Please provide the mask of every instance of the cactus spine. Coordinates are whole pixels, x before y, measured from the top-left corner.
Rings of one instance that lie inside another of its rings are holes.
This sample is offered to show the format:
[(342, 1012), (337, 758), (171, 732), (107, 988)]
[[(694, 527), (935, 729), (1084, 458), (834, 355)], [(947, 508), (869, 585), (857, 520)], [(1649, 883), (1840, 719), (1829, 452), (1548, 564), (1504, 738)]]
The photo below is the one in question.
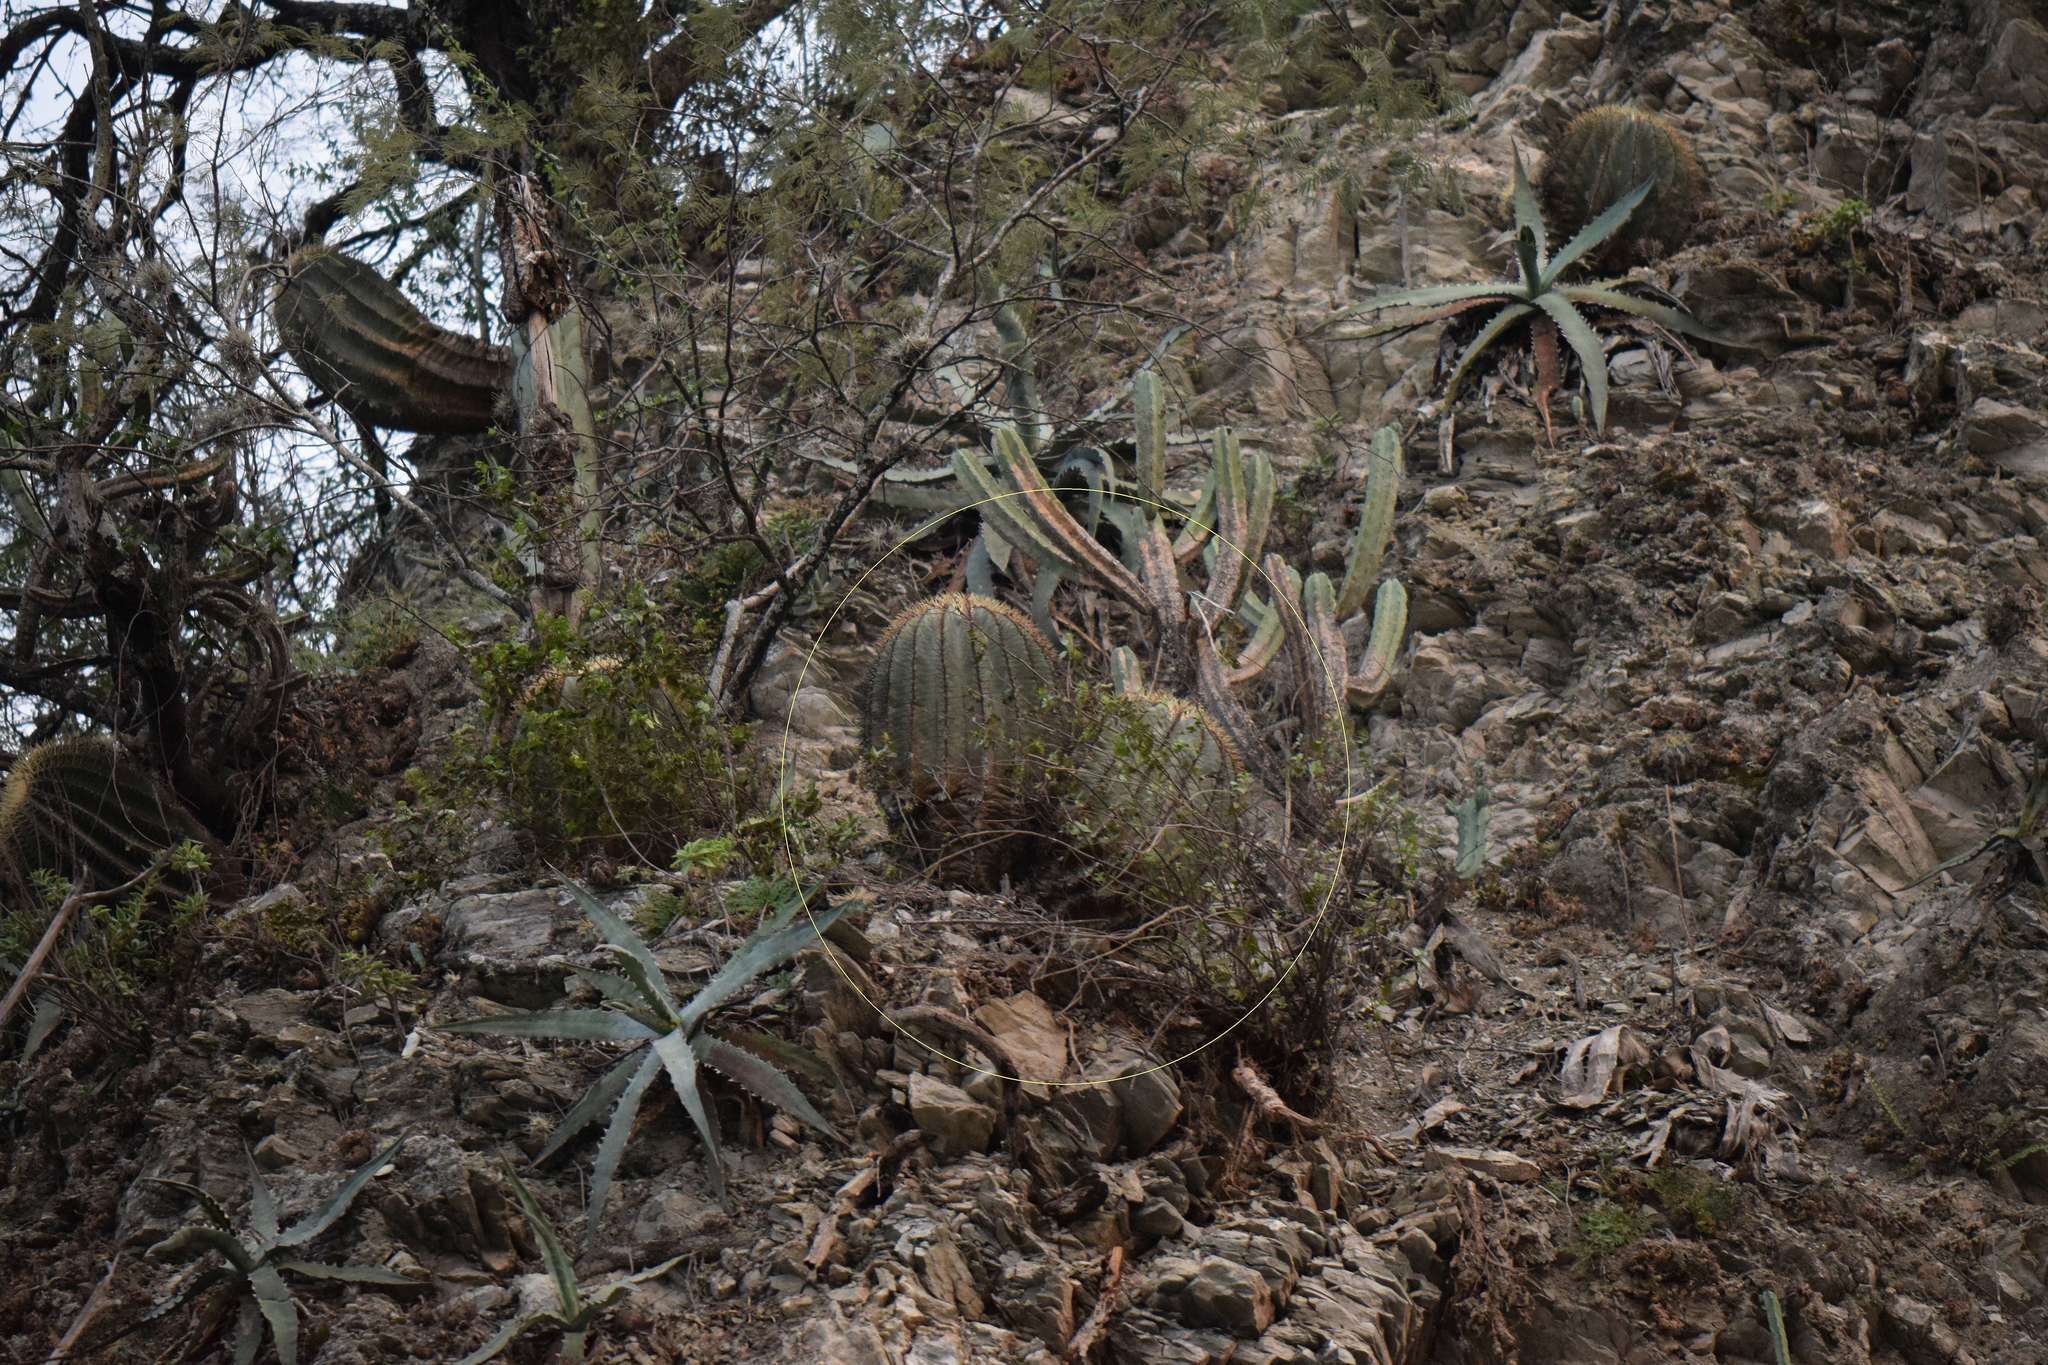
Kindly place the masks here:
[(1058, 673), (1051, 645), (1026, 618), (999, 602), (964, 594), (947, 594), (915, 604), (893, 622), (878, 645), (862, 697), (864, 745), (887, 750), (887, 790), (919, 802), (988, 796), (1001, 790), (1024, 746), (1045, 732), (1039, 711), (1041, 696), (1058, 685)]
[(1575, 118), (1546, 160), (1541, 184), (1550, 214), (1550, 228), (1562, 235), (1573, 234), (1647, 181), (1654, 188), (1601, 250), (1602, 262), (1613, 267), (1635, 250), (1669, 251), (1681, 244), (1699, 215), (1704, 183), (1700, 168), (1686, 140), (1662, 118), (1636, 109), (1609, 105), (1591, 110)]
[(506, 350), (434, 325), (394, 286), (365, 261), (316, 246), (294, 255), (272, 309), (280, 337), (310, 381), (325, 395), (373, 426), (433, 434), (471, 434), (492, 426), (496, 401), (511, 379), (511, 359)]
[(128, 882), (148, 869), (158, 854), (186, 840), (210, 842), (203, 826), (109, 738), (77, 738), (50, 742), (31, 749), (16, 761), (0, 793), (0, 885), (22, 894), (34, 871), (51, 871), (87, 889), (104, 890)]

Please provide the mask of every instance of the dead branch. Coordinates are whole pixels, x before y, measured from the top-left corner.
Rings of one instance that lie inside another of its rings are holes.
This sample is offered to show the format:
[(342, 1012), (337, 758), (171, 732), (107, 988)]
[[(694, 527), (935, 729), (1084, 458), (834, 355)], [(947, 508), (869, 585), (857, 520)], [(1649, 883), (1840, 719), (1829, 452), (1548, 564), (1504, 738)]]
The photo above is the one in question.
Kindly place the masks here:
[(1095, 1304), (1088, 1317), (1068, 1344), (1063, 1359), (1069, 1362), (1085, 1361), (1098, 1342), (1117, 1306), (1125, 1258), (1125, 1249), (1121, 1245), (1110, 1248), (1102, 1285)]

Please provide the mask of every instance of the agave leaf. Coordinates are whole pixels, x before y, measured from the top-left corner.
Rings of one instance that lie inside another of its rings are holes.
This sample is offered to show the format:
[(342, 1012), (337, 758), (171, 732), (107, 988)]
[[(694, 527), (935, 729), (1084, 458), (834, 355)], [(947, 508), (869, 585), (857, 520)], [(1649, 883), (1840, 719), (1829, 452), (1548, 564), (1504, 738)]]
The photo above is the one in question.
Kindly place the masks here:
[(645, 1009), (648, 1003), (640, 991), (624, 978), (615, 974), (579, 968), (571, 968), (572, 974), (579, 980), (592, 987), (608, 1002), (622, 1009), (630, 1010)]
[(658, 1059), (652, 1050), (637, 1050), (626, 1060), (638, 1062), (620, 1092), (593, 1165), (586, 1222), (586, 1239), (594, 1238), (601, 1221), (615, 1171), (631, 1134), (634, 1122), (645, 1094), (660, 1069)]
[(843, 1137), (790, 1079), (766, 1060), (707, 1033), (700, 1032), (690, 1042), (701, 1062), (740, 1085), (759, 1098), (793, 1115), (820, 1132), (842, 1142)]
[(1516, 242), (1518, 269), (1525, 284), (1524, 297), (1533, 300), (1543, 292), (1540, 276), (1542, 258), (1538, 235), (1525, 228), (1517, 234)]
[(826, 1061), (806, 1048), (757, 1029), (723, 1027), (720, 1036), (725, 1041), (754, 1053), (775, 1064), (797, 1070), (823, 1087), (840, 1088), (844, 1084), (840, 1073)]
[(275, 1197), (265, 1182), (252, 1154), (245, 1147), (245, 1159), (250, 1177), (251, 1191), (249, 1210), (251, 1229), (261, 1246), (272, 1245), (280, 1230), (278, 1207)]
[(541, 1250), (544, 1263), (555, 1285), (565, 1316), (573, 1316), (580, 1311), (581, 1301), (573, 1263), (563, 1246), (551, 1221), (540, 1207), (531, 1192), (515, 1171), (508, 1166), (505, 1173), (512, 1184), (516, 1199)]
[(845, 905), (831, 906), (805, 917), (801, 923), (788, 922), (802, 902), (800, 895), (788, 898), (776, 923), (764, 925), (735, 952), (676, 1015), (683, 1032), (691, 1031), (712, 1010), (725, 1003), (761, 975), (782, 965), (810, 944), (845, 913)]
[(1336, 616), (1343, 621), (1359, 611), (1377, 579), (1392, 535), (1397, 493), (1403, 470), (1402, 446), (1397, 429), (1385, 424), (1373, 434), (1364, 506), (1335, 606)]
[(1377, 702), (1393, 679), (1398, 651), (1407, 626), (1408, 600), (1406, 589), (1399, 579), (1389, 579), (1381, 585), (1375, 600), (1372, 632), (1359, 669), (1352, 677), (1347, 688), (1349, 699), (1354, 705), (1371, 706)]
[(146, 1254), (149, 1258), (162, 1261), (175, 1261), (205, 1250), (215, 1251), (229, 1261), (244, 1276), (258, 1264), (258, 1258), (229, 1232), (219, 1228), (191, 1225), (178, 1229), (150, 1248)]
[(24, 1066), (34, 1057), (65, 1015), (66, 1011), (61, 1001), (54, 994), (46, 993), (39, 996), (30, 1020), (19, 1061)]
[(1547, 230), (1517, 145), (1513, 147), (1514, 173), (1512, 200), (1518, 240), (1526, 235), (1534, 248), (1534, 265), (1525, 265), (1522, 283), (1528, 287), (1537, 287), (1541, 279), (1547, 245)]
[(612, 1278), (592, 1287), (586, 1294), (586, 1302), (595, 1308), (607, 1308), (623, 1294), (633, 1288), (666, 1275), (689, 1258), (685, 1255), (671, 1258), (651, 1267)]
[(660, 1021), (660, 1025), (649, 1025), (658, 1029), (673, 1018), (674, 1010), (666, 983), (658, 969), (650, 973), (646, 963), (638, 956), (607, 943), (604, 948), (616, 958), (621, 971), (637, 998), (624, 1006), (624, 1011), (645, 1024), (650, 1020)]
[(397, 1271), (382, 1267), (362, 1265), (338, 1265), (330, 1263), (294, 1260), (275, 1262), (279, 1270), (308, 1278), (349, 1283), (415, 1288), (423, 1287), (422, 1282)]
[(303, 1245), (322, 1233), (343, 1215), (357, 1196), (378, 1173), (394, 1159), (406, 1140), (402, 1135), (355, 1170), (324, 1206), (284, 1231), (277, 1237), (275, 1245), (281, 1247)]
[(169, 1298), (151, 1307), (138, 1318), (143, 1325), (158, 1322), (192, 1302), (208, 1290), (234, 1277), (234, 1272), (225, 1267), (216, 1265), (208, 1267), (191, 1278)]
[(1469, 880), (1477, 875), (1484, 865), (1491, 807), (1491, 792), (1482, 784), (1477, 790), (1450, 809), (1457, 822), (1457, 854), (1454, 869), (1456, 877)]
[(569, 888), (573, 897), (607, 943), (641, 968), (641, 974), (627, 971), (634, 984), (650, 994), (650, 1007), (665, 1015), (674, 1015), (676, 1006), (667, 989), (659, 964), (640, 937), (597, 898), (579, 884), (571, 881)]
[(1675, 332), (1731, 347), (1747, 347), (1745, 343), (1713, 331), (1684, 311), (1624, 293), (1608, 285), (1563, 286), (1562, 295), (1576, 304), (1593, 304), (1642, 317)]
[(602, 1009), (562, 1008), (542, 1011), (513, 1011), (437, 1025), (442, 1032), (557, 1039), (592, 1042), (626, 1042), (643, 1041), (655, 1036), (655, 1030), (619, 1011)]
[(209, 1193), (197, 1185), (177, 1180), (149, 1177), (150, 1182), (176, 1190), (184, 1194), (198, 1204), (203, 1214), (215, 1229), (232, 1232), (233, 1224), (224, 1207)]
[(1634, 190), (1614, 203), (1597, 218), (1585, 225), (1544, 269), (1538, 285), (1546, 288), (1553, 284), (1564, 270), (1586, 253), (1598, 246), (1620, 229), (1655, 186), (1655, 180), (1645, 181)]
[(1604, 433), (1608, 390), (1605, 354), (1598, 334), (1570, 302), (1560, 293), (1548, 292), (1538, 296), (1537, 303), (1556, 323), (1579, 357), (1589, 393), (1596, 432)]
[(297, 1311), (289, 1291), (276, 1267), (265, 1265), (252, 1270), (248, 1277), (255, 1303), (270, 1327), (280, 1365), (297, 1365), (298, 1326)]
[(715, 1122), (706, 1110), (698, 1084), (696, 1054), (684, 1034), (679, 1030), (656, 1040), (652, 1048), (667, 1070), (671, 1083), (706, 1147), (706, 1155), (715, 1194), (719, 1203), (725, 1205), (727, 1198), (721, 1146)]
[(1503, 280), (1419, 287), (1376, 294), (1356, 305), (1361, 312), (1376, 312), (1398, 307), (1425, 307), (1496, 296), (1505, 298), (1512, 294), (1514, 286)]
[(462, 1358), (457, 1365), (482, 1365), (496, 1358), (528, 1328), (538, 1321), (539, 1315), (516, 1318), (507, 1323), (476, 1351)]
[(233, 1347), (233, 1365), (253, 1365), (262, 1345), (264, 1316), (257, 1300), (253, 1296), (242, 1299), (238, 1310)]
[(550, 1135), (534, 1162), (536, 1166), (545, 1163), (566, 1144), (608, 1111), (644, 1059), (642, 1050), (636, 1049), (624, 1056), (598, 1081), (594, 1083), (568, 1112)]
[(1526, 302), (1516, 302), (1508, 305), (1487, 322), (1462, 353), (1444, 390), (1445, 404), (1456, 398), (1467, 372), (1480, 354), (1511, 325), (1534, 312), (1534, 305)]

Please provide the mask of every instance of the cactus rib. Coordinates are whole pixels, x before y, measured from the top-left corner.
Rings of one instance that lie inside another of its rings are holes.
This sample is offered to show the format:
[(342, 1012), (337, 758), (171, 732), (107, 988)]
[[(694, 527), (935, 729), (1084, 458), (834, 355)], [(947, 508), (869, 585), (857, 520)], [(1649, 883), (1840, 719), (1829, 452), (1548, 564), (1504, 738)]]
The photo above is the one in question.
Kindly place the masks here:
[(492, 426), (497, 397), (511, 382), (512, 362), (508, 350), (433, 325), (400, 290), (364, 261), (317, 246), (294, 255), (272, 307), (280, 337), (308, 378), (321, 392), (372, 425), (430, 434), (472, 434)]
[(158, 854), (186, 840), (209, 841), (204, 827), (109, 738), (61, 739), (32, 748), (16, 762), (0, 794), (0, 880), (21, 887), (33, 871), (47, 870), (95, 891), (120, 886), (149, 869)]

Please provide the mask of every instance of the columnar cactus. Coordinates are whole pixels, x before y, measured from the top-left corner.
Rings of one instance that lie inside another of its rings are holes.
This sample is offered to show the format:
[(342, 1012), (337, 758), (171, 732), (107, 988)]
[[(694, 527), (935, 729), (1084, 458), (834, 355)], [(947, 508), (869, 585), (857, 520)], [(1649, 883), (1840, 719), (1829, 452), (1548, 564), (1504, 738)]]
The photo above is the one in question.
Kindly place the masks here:
[(109, 738), (77, 738), (50, 742), (29, 750), (16, 761), (0, 794), (0, 884), (20, 892), (34, 871), (51, 871), (87, 889), (100, 890), (118, 886), (145, 872), (159, 853), (187, 840), (208, 841), (203, 826)]
[(513, 363), (506, 349), (435, 326), (399, 290), (364, 261), (315, 246), (293, 256), (272, 308), (280, 337), (311, 382), (324, 394), (371, 425), (421, 433), (464, 434), (480, 432), (492, 426), (497, 398), (510, 384)]
[(1546, 159), (1541, 185), (1553, 230), (1567, 236), (1590, 222), (1647, 181), (1654, 187), (1601, 251), (1610, 265), (1632, 250), (1669, 251), (1681, 244), (1699, 215), (1704, 187), (1702, 172), (1686, 140), (1661, 117), (1623, 106), (1603, 106), (1582, 114), (1572, 122)]
[(881, 780), (890, 794), (921, 802), (985, 797), (1002, 791), (1026, 745), (1047, 732), (1041, 699), (1058, 685), (1059, 673), (1052, 647), (1027, 619), (998, 601), (964, 594), (946, 594), (917, 603), (900, 615), (883, 635), (868, 674), (862, 702), (864, 745), (887, 753)]

